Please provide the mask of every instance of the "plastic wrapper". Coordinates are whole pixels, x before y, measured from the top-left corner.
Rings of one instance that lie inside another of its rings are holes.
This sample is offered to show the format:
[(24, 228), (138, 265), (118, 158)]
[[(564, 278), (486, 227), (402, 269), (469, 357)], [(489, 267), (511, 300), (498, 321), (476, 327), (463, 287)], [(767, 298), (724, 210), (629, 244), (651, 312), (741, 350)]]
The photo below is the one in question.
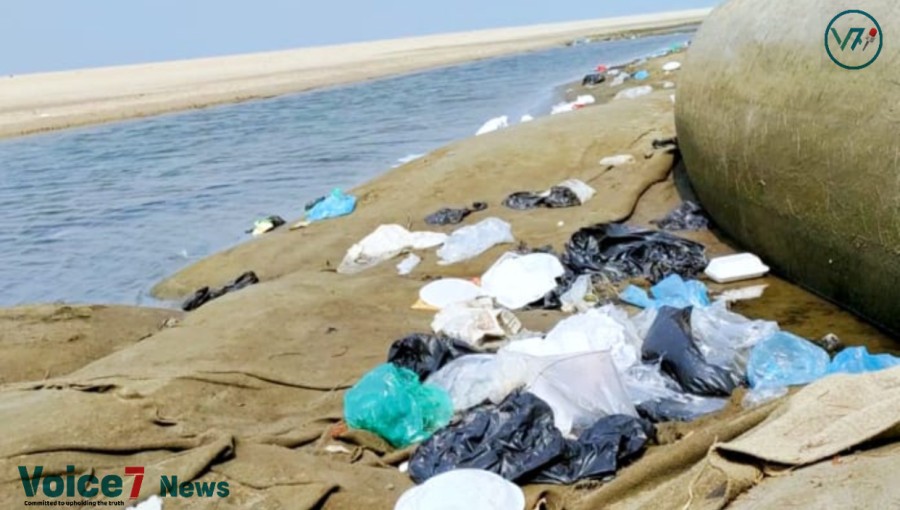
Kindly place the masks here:
[(849, 347), (838, 353), (831, 362), (828, 368), (828, 374), (839, 373), (845, 373), (858, 374), (877, 371), (900, 366), (900, 358), (895, 357), (887, 354), (881, 354), (873, 355), (869, 353), (866, 347)]
[(679, 309), (664, 307), (658, 310), (657, 316), (644, 341), (643, 348), (643, 357), (645, 361), (660, 361), (661, 370), (676, 380), (685, 392), (703, 396), (729, 396), (738, 385), (741, 380), (725, 368), (708, 363), (697, 346), (692, 336), (690, 320), (691, 308)]
[(660, 229), (670, 231), (695, 231), (707, 229), (709, 225), (709, 218), (700, 206), (694, 202), (690, 201), (686, 201), (679, 206), (662, 219), (653, 221)]
[(491, 217), (473, 225), (463, 227), (453, 232), (446, 240), (441, 248), (437, 250), (440, 265), (448, 265), (476, 257), (496, 245), (516, 242), (509, 223), (497, 218)]
[(204, 287), (197, 290), (192, 297), (185, 301), (182, 305), (182, 310), (187, 311), (191, 311), (196, 309), (215, 299), (216, 299), (228, 293), (236, 291), (260, 282), (257, 276), (253, 271), (248, 271), (240, 276), (232, 282), (218, 289), (212, 289), (208, 287)]
[(306, 211), (305, 220), (312, 222), (349, 215), (355, 210), (356, 204), (356, 198), (351, 195), (343, 193), (340, 189), (334, 189), (331, 194), (316, 203)]
[(825, 350), (809, 341), (786, 332), (779, 332), (759, 343), (751, 350), (747, 371), (748, 380), (752, 389), (760, 389), (808, 384), (824, 376), (829, 368), (830, 358)]
[(377, 367), (368, 373), (344, 394), (344, 414), (346, 422), (350, 427), (375, 433), (393, 446), (399, 448), (421, 441), (448, 424), (453, 413), (453, 406), (449, 394), (439, 387), (421, 383), (415, 372), (386, 363)]
[(567, 243), (562, 259), (563, 263), (576, 274), (603, 274), (614, 281), (632, 277), (645, 277), (655, 283), (672, 274), (677, 274), (685, 278), (694, 278), (706, 268), (708, 262), (703, 245), (662, 232), (636, 229), (620, 224), (600, 224), (578, 230)]
[(412, 334), (393, 343), (389, 349), (387, 361), (398, 367), (405, 368), (418, 374), (423, 381), (429, 376), (451, 361), (462, 356), (476, 352), (469, 346), (460, 341), (444, 336), (439, 336), (424, 334)]
[(425, 222), (430, 225), (453, 225), (461, 223), (466, 217), (475, 212), (487, 209), (487, 204), (483, 202), (474, 202), (470, 208), (443, 208), (430, 215), (425, 218)]
[(633, 285), (626, 288), (620, 295), (620, 299), (630, 304), (643, 308), (658, 308), (665, 306), (676, 308), (697, 307), (704, 307), (710, 304), (706, 287), (702, 282), (695, 280), (686, 281), (676, 274), (672, 274), (650, 288), (651, 299), (646, 291)]

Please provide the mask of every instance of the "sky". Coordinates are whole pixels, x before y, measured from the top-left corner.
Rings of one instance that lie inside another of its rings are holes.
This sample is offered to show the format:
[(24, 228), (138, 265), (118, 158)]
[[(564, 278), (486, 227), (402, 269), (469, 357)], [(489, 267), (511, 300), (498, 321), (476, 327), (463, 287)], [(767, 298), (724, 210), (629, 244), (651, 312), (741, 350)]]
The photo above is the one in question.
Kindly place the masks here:
[(0, 13), (0, 73), (4, 75), (223, 55), (448, 32), (577, 20), (707, 7), (716, 4), (715, 0), (444, 0), (221, 0), (4, 0)]

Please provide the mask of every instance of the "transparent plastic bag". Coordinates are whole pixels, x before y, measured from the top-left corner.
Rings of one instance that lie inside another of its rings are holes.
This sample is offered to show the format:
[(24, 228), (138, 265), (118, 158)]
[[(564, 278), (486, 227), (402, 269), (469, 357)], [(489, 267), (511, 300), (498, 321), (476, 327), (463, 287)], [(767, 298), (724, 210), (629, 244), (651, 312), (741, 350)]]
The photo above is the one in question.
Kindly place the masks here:
[(502, 400), (512, 390), (506, 391), (498, 378), (499, 374), (495, 355), (486, 354), (482, 355), (472, 354), (455, 359), (430, 376), (425, 382), (442, 388), (449, 394), (453, 403), (454, 411), (458, 412), (469, 409), (491, 400), (492, 395), (503, 395), (498, 401)]
[(386, 363), (375, 368), (364, 376), (344, 396), (344, 417), (350, 427), (372, 432), (383, 438), (395, 447), (401, 448), (428, 438), (436, 431), (448, 424), (453, 413), (453, 405), (449, 394), (440, 387), (421, 383), (415, 372)]
[(728, 369), (738, 376), (745, 375), (750, 350), (761, 341), (774, 335), (780, 330), (777, 322), (750, 319), (728, 310), (725, 302), (718, 301), (707, 308), (693, 308), (691, 316), (692, 335), (696, 338), (698, 347), (708, 362)]
[(511, 243), (515, 242), (510, 224), (498, 218), (492, 217), (473, 225), (463, 227), (453, 232), (446, 240), (441, 248), (437, 250), (440, 265), (449, 265), (476, 257), (497, 244)]

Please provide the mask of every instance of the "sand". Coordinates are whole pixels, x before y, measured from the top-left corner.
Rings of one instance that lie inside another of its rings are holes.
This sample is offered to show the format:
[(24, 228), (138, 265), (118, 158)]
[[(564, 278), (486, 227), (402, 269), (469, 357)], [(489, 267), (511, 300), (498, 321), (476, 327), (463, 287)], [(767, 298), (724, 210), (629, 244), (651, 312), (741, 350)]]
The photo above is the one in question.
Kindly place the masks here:
[(4, 77), (0, 78), (0, 137), (9, 136), (144, 116), (266, 97), (371, 79), (560, 45), (578, 38), (663, 29), (698, 23), (708, 14), (709, 9), (696, 10), (565, 23), (449, 34), (204, 59)]

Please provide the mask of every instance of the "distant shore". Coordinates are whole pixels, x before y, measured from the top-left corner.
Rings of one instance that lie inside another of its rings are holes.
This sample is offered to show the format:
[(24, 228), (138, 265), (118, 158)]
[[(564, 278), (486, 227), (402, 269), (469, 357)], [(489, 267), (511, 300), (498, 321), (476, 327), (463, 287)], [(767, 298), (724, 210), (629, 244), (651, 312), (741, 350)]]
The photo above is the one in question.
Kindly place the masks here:
[(499, 56), (547, 48), (586, 38), (603, 39), (623, 34), (636, 34), (689, 26), (700, 22), (710, 13), (709, 9), (694, 10), (514, 28), (509, 28), (263, 53), (136, 65), (0, 77), (0, 137), (7, 137), (238, 102), (373, 79)]

